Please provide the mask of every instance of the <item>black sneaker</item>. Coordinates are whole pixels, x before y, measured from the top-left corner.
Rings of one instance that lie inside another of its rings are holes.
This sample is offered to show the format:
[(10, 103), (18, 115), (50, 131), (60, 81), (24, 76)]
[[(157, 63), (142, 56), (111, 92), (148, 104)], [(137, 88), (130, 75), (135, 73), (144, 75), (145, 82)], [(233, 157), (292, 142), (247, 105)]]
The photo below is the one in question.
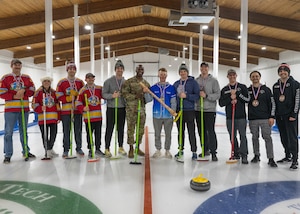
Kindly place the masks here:
[(9, 164), (10, 163), (10, 159), (12, 158), (9, 157), (5, 157), (4, 161), (2, 162), (5, 164)]
[(251, 163), (256, 163), (260, 161), (260, 159), (258, 155), (255, 155), (253, 159), (252, 158)]
[(212, 154), (212, 161), (218, 161), (218, 159), (216, 155), (217, 154)]
[(99, 156), (104, 157), (105, 155), (100, 149), (96, 149), (95, 151), (95, 155), (96, 154)]
[(184, 152), (183, 154), (183, 151), (180, 152), (179, 150), (177, 154), (175, 154), (175, 158), (178, 158), (179, 156), (183, 156)]
[(296, 161), (297, 162), (292, 162), (292, 165), (290, 167), (291, 170), (295, 170), (298, 169), (298, 162)]
[[(210, 151), (209, 150), (204, 152), (204, 156), (210, 156)], [(198, 157), (202, 157), (202, 153), (201, 152), (198, 156)]]
[(247, 156), (243, 156), (242, 159), (242, 164), (248, 164)]
[(270, 165), (270, 167), (278, 167), (274, 160), (272, 159), (274, 158), (270, 158), (268, 162), (268, 165)]
[(277, 163), (281, 163), (290, 162), (293, 160), (289, 157), (286, 157), (282, 159), (277, 161)]
[[(29, 152), (28, 153), (28, 158), (35, 158), (37, 157), (33, 154)], [(24, 159), (26, 156), (24, 153), (23, 155)]]

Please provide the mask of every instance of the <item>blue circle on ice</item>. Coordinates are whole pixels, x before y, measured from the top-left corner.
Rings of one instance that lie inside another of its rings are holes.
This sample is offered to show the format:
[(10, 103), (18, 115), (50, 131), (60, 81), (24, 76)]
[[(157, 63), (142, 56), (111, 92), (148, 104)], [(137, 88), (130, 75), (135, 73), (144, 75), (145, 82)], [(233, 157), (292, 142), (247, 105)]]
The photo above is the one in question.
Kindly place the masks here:
[(279, 181), (277, 182), (270, 182), (258, 183), (246, 185), (241, 186), (230, 189), (217, 194), (203, 202), (195, 211), (194, 214), (216, 214), (220, 213), (245, 214), (249, 213), (253, 214), (282, 213), (299, 213), (300, 209), (300, 181)]

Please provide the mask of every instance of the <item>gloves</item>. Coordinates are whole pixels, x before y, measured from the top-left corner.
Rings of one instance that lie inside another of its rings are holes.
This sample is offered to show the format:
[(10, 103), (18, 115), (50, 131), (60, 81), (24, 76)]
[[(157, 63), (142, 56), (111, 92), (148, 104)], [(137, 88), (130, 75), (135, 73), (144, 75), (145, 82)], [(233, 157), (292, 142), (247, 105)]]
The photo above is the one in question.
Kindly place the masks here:
[(78, 92), (76, 90), (72, 89), (71, 91), (70, 89), (70, 95), (74, 96), (78, 96)]
[(72, 102), (72, 96), (66, 96), (66, 101), (68, 102)]

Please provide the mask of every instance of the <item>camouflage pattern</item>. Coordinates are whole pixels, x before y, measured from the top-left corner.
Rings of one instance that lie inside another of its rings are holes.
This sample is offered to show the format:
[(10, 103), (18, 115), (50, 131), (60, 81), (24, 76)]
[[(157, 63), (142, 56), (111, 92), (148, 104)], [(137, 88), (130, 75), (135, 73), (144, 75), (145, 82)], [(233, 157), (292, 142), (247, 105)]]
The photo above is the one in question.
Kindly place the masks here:
[(144, 127), (146, 118), (145, 105), (146, 103), (145, 98), (145, 94), (142, 87), (138, 82), (142, 82), (145, 86), (149, 88), (150, 84), (145, 80), (144, 79), (140, 80), (135, 77), (129, 78), (131, 79), (126, 80), (121, 89), (122, 96), (123, 96), (126, 102), (126, 109), (127, 131), (127, 143), (131, 145), (135, 144), (134, 136), (135, 128), (137, 124), (138, 106), (138, 102), (139, 98), (141, 101), (140, 118), (139, 133), (139, 137), (138, 141), (140, 145), (141, 144), (143, 135), (144, 133)]

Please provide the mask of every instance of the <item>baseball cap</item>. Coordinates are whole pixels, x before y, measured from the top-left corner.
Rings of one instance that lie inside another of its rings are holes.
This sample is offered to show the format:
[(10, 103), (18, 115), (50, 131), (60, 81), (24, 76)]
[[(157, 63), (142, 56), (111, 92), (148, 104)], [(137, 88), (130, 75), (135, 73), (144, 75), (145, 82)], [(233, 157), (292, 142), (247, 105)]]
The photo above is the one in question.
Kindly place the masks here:
[(19, 59), (12, 59), (11, 64), (11, 65), (19, 63), (19, 64), (23, 64), (22, 63)]
[(95, 75), (91, 73), (87, 73), (85, 77), (86, 78), (88, 78), (93, 77), (94, 79)]
[(234, 69), (230, 69), (227, 71), (227, 75), (231, 74), (232, 73), (236, 74), (236, 71)]

